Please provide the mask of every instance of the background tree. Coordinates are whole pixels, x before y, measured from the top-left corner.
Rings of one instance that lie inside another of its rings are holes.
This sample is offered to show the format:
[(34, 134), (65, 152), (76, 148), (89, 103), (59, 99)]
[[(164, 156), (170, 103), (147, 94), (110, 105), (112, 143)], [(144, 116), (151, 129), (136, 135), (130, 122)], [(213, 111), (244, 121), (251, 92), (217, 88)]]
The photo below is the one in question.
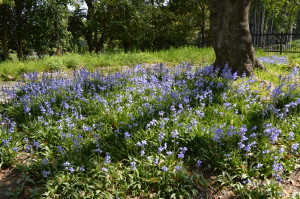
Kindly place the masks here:
[[(217, 11), (210, 7), (210, 3), (214, 4), (215, 0), (183, 0), (179, 1), (171, 0), (167, 1), (163, 0), (1, 0), (0, 9), (0, 53), (4, 59), (9, 59), (9, 52), (16, 53), (21, 60), (34, 52), (40, 56), (58, 54), (65, 52), (79, 52), (83, 53), (87, 50), (95, 53), (108, 51), (153, 50), (158, 50), (189, 45), (196, 45), (202, 47), (208, 44), (213, 36), (218, 38), (221, 34), (229, 36), (230, 31), (217, 33), (218, 28), (228, 26), (235, 27), (229, 23), (223, 24), (216, 19), (211, 21), (221, 25), (212, 24), (214, 34), (210, 35), (210, 15), (224, 17), (221, 21), (232, 20), (232, 23), (240, 23), (241, 27), (242, 21), (230, 19), (229, 13), (244, 20), (245, 9), (239, 16), (231, 6), (236, 6), (236, 1), (223, 1), (219, 3), (228, 7), (228, 11), (217, 6)], [(298, 0), (252, 0), (252, 5), (250, 9), (250, 21), (251, 31), (256, 33), (287, 32), (295, 32), (300, 26), (300, 6)], [(217, 54), (217, 64), (226, 63), (225, 58), (221, 58), (221, 48)], [(248, 54), (248, 63), (256, 63), (252, 54)], [(223, 56), (231, 56), (227, 53)], [(228, 14), (219, 13), (224, 11)], [(232, 61), (232, 64), (238, 61)]]
[(12, 18), (12, 8), (10, 0), (5, 2), (2, 2), (2, 4), (0, 4), (0, 19), (1, 17), (0, 24), (0, 32), (2, 33), (0, 37), (1, 39), (2, 46), (3, 58), (5, 60), (9, 58), (9, 45), (8, 47), (9, 40), (10, 26)]
[(251, 31), (255, 33), (275, 33), (273, 32), (279, 33), (283, 32), (287, 33), (293, 31), (297, 25), (297, 21), (299, 17), (300, 2), (296, 0), (252, 0), (250, 12), (250, 21)]
[(209, 45), (207, 37), (208, 37), (207, 33), (209, 29), (209, 13), (210, 15), (209, 6), (209, 0), (195, 0), (195, 3), (193, 3), (193, 6), (195, 6), (195, 9), (193, 9), (195, 13), (196, 14), (193, 14), (195, 25), (195, 27), (199, 30), (197, 38), (198, 46), (204, 46)]
[(45, 0), (42, 0), (38, 2), (36, 1), (34, 5), (32, 5), (29, 16), (28, 33), (28, 44), (29, 48), (35, 51), (40, 56), (44, 54), (61, 54), (61, 50), (66, 50), (69, 44), (70, 34), (67, 30), (67, 20), (68, 14), (67, 9), (64, 4), (64, 2), (61, 3), (57, 1), (53, 2)]
[(71, 47), (73, 51), (80, 53), (82, 52), (82, 40), (81, 38), (83, 37), (85, 29), (85, 26), (83, 20), (85, 14), (83, 10), (84, 9), (76, 8), (70, 15), (68, 18), (68, 25), (67, 30), (71, 33), (71, 37), (70, 39), (71, 43)]

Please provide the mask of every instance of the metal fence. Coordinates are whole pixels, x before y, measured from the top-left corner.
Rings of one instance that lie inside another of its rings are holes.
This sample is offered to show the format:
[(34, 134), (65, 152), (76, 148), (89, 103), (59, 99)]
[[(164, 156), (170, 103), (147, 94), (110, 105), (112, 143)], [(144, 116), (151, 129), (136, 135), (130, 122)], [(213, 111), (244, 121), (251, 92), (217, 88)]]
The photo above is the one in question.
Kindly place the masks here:
[(252, 33), (252, 38), (254, 46), (259, 49), (262, 49), (267, 52), (279, 52), (280, 54), (285, 53), (300, 53), (300, 34), (286, 34), (282, 33), (276, 34), (258, 34), (254, 33), (253, 35)]

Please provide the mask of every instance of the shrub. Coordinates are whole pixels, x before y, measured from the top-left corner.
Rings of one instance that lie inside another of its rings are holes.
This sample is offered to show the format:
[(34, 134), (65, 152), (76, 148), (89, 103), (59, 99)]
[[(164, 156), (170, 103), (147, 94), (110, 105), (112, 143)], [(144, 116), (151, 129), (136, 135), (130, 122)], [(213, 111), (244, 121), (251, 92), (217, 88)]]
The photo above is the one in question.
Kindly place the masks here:
[(79, 69), (80, 67), (80, 60), (76, 57), (67, 57), (63, 62), (65, 66), (69, 69)]
[(46, 62), (46, 70), (53, 71), (57, 70), (61, 70), (65, 69), (65, 65), (63, 63), (62, 59), (59, 57), (50, 57)]

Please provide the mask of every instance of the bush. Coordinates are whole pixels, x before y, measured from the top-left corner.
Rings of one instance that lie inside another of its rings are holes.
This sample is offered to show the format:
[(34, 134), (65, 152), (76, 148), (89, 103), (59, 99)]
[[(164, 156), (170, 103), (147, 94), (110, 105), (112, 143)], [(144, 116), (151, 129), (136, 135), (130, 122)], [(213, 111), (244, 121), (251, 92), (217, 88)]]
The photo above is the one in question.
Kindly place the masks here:
[(70, 57), (66, 58), (63, 62), (65, 66), (69, 69), (79, 69), (80, 67), (80, 62), (78, 58), (76, 57)]
[(46, 62), (46, 70), (53, 71), (57, 70), (61, 70), (65, 69), (65, 66), (61, 58), (57, 57), (50, 57)]

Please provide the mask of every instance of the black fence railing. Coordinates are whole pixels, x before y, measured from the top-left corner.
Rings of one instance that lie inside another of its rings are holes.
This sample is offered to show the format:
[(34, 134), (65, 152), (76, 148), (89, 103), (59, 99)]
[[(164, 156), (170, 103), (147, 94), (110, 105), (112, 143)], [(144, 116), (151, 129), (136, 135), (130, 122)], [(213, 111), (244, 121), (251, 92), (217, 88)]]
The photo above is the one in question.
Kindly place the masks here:
[(267, 52), (279, 52), (280, 54), (285, 53), (300, 53), (300, 34), (296, 34), (292, 33), (292, 34), (287, 33), (287, 34), (282, 33), (276, 34), (259, 34), (253, 33), (252, 36), (253, 44), (256, 48), (261, 49), (262, 49)]

